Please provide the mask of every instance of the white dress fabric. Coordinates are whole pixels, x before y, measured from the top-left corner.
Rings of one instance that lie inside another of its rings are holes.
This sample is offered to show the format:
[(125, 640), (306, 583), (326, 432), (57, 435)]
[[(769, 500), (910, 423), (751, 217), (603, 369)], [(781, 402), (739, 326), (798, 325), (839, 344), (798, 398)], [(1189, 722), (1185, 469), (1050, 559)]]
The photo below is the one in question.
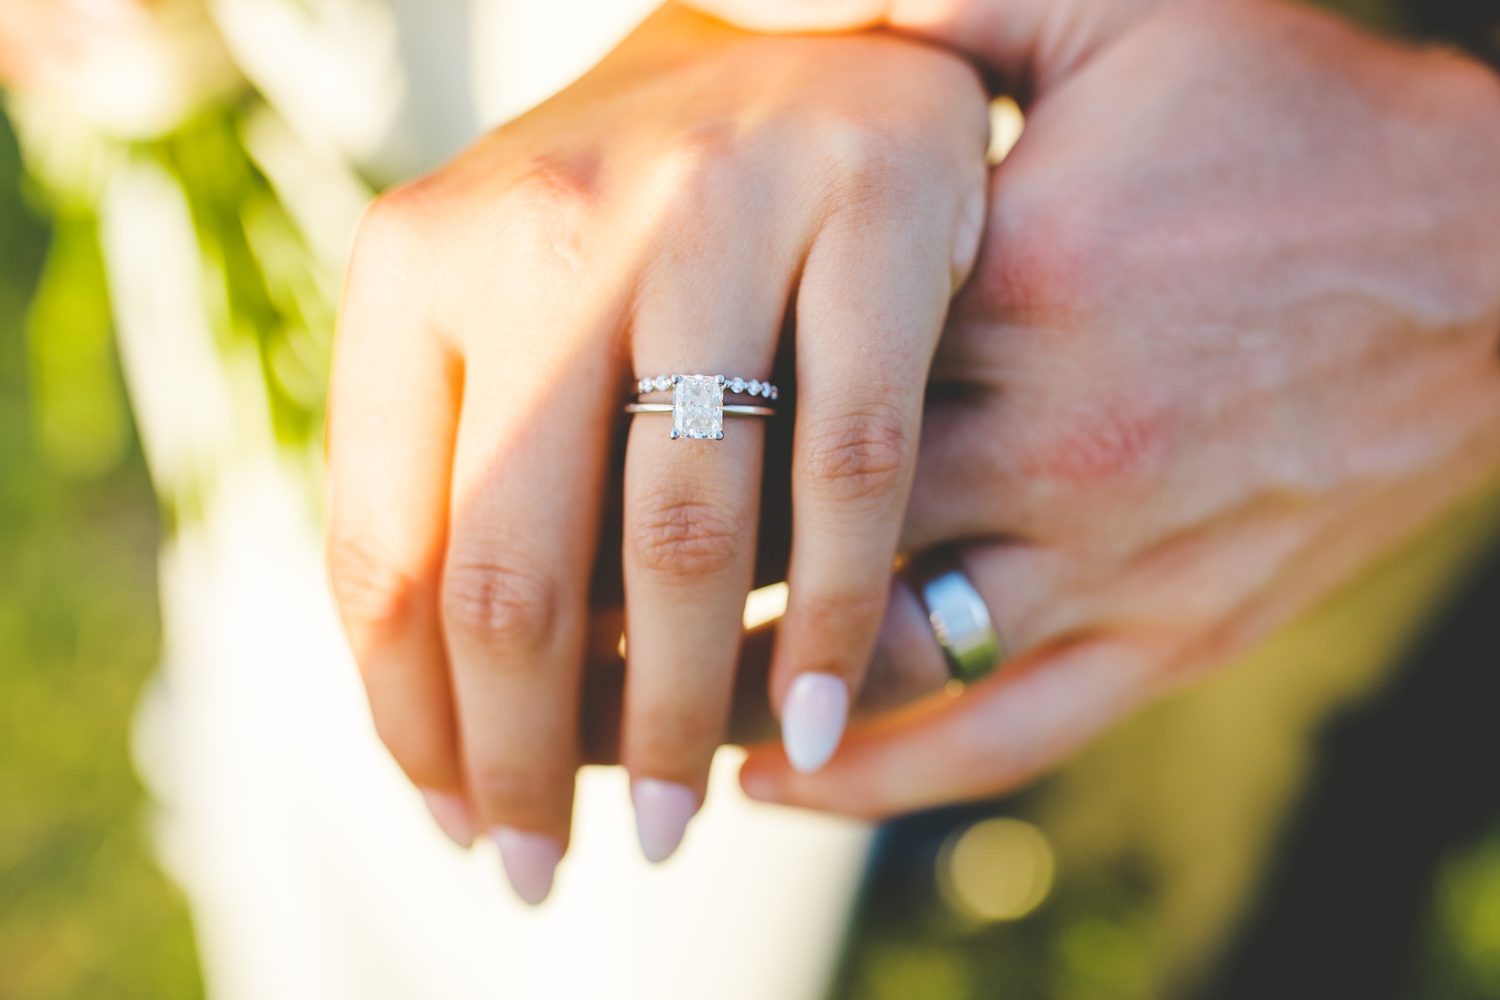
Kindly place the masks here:
[[(158, 831), (164, 860), (190, 897), (210, 996), (218, 1000), (463, 1000), (478, 999), (813, 1000), (825, 993), (868, 851), (869, 830), (862, 825), (750, 803), (736, 785), (737, 751), (720, 752), (706, 806), (676, 857), (656, 868), (640, 858), (625, 776), (616, 769), (587, 768), (580, 781), (573, 845), (549, 902), (534, 911), (513, 898), (491, 847), (462, 852), (445, 839), (377, 740), (324, 583), (316, 472), (273, 443), (257, 359), (216, 345), (203, 301), (203, 270), (181, 186), (151, 163), (127, 159), (113, 168), (100, 196), (102, 236), (124, 361), (154, 479), (163, 493), (193, 512), (174, 531), (161, 560), (166, 662), (140, 716), (136, 756), (160, 804)], [(267, 96), (275, 113), (249, 126), (245, 140), (313, 244), (341, 256), (363, 197), (351, 165), (389, 181), (429, 168), (489, 125), (533, 105), (586, 69), (647, 11), (639, 0), (400, 0), (220, 0), (209, 7), (233, 63)]]

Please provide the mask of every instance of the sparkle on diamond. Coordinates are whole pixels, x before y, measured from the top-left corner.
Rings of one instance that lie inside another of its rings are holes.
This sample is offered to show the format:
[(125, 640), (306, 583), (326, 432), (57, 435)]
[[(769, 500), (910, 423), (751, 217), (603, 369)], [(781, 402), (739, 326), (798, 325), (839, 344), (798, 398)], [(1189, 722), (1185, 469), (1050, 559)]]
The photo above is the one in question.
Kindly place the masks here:
[(674, 385), (673, 404), (673, 429), (677, 436), (692, 439), (716, 439), (722, 435), (723, 410), (723, 388), (713, 376), (684, 376)]

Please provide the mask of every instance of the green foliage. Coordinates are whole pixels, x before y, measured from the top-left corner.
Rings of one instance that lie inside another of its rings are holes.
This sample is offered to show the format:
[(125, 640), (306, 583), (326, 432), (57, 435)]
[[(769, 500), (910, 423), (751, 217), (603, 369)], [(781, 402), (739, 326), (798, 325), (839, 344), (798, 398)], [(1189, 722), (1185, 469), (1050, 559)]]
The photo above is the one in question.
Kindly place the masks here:
[(1019, 920), (977, 924), (944, 911), (936, 879), (911, 871), (897, 884), (873, 885), (860, 929), (854, 938), (834, 1000), (1157, 1000), (1161, 939), (1150, 909), (1154, 885), (1136, 866), (1064, 866), (1051, 895), (1038, 910)]
[(125, 456), (129, 437), (126, 405), (115, 362), (107, 288), (94, 219), (88, 215), (73, 214), (56, 216), (51, 247), (26, 322), (30, 350), (34, 432), (39, 452), (52, 468), (68, 476), (84, 478), (100, 476), (116, 468)]
[[(159, 657), (155, 592), (157, 509), (121, 400), (119, 376), (110, 344), (97, 255), (86, 221), (62, 219), (48, 251), (48, 228), (21, 203), (18, 153), (8, 124), (0, 117), (0, 999), (9, 1000), (96, 1000), (102, 998), (185, 1000), (203, 995), (185, 905), (154, 864), (144, 828), (145, 798), (129, 764), (128, 741), (135, 701)], [(39, 277), (42, 284), (28, 317), (28, 306)]]
[(1500, 995), (1500, 828), (1496, 828), (1481, 843), (1448, 859), (1437, 879), (1436, 904), (1427, 921), (1426, 960), (1422, 966), (1422, 979), (1413, 995), (1451, 1000), (1486, 1000)]
[[(0, 1000), (125, 997), (173, 1000), (203, 995), (185, 903), (154, 865), (146, 829), (147, 803), (130, 764), (129, 739), (135, 704), (159, 657), (155, 575), (161, 521), (129, 415), (113, 341), (108, 289), (92, 205), (76, 192), (31, 186), (32, 200), (48, 218), (27, 206), (15, 136), (0, 117)], [(261, 360), (268, 412), (278, 441), (295, 449), (319, 439), (338, 278), (309, 249), (241, 140), (246, 104), (231, 102), (138, 151), (155, 158), (180, 181), (188, 198), (208, 280), (202, 292), (222, 347), (250, 343)]]
[(246, 151), (241, 132), (248, 107), (238, 102), (218, 108), (156, 143), (152, 150), (180, 181), (190, 205), (210, 283), (204, 291), (219, 337), (253, 344), (261, 361), (274, 432), (283, 444), (301, 445), (320, 438), (331, 347), (337, 279), (308, 247), (272, 188)]

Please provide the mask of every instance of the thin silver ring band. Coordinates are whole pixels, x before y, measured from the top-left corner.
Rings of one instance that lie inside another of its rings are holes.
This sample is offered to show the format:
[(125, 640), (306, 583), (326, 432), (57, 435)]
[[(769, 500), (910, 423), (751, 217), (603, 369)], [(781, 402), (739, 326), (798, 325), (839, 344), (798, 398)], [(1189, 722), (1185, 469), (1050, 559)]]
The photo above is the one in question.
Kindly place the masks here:
[(959, 568), (949, 568), (917, 583), (918, 597), (925, 608), (935, 637), (947, 660), (953, 677), (964, 683), (974, 682), (994, 672), (1004, 659), (1004, 651), (985, 602), (966, 574)]
[[(725, 404), (722, 408), (723, 414), (742, 416), (758, 416), (767, 417), (776, 415), (778, 411), (773, 407), (749, 405)], [(629, 403), (624, 406), (624, 412), (633, 414), (656, 413), (674, 413), (674, 404), (664, 403)]]

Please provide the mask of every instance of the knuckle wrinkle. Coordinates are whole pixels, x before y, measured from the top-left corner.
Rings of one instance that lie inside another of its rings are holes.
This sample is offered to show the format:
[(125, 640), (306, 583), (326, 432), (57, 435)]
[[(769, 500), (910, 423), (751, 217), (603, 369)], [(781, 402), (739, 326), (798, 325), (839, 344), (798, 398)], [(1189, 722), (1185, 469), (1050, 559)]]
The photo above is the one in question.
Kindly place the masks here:
[(902, 419), (892, 411), (870, 410), (843, 418), (837, 424), (814, 433), (808, 439), (802, 460), (802, 467), (820, 493), (833, 502), (854, 502), (880, 498), (901, 486), (911, 451), (911, 437)]
[(444, 609), (447, 626), (459, 635), (484, 646), (525, 653), (539, 651), (547, 646), (555, 632), (559, 608), (555, 585), (538, 573), (496, 563), (464, 562), (451, 567), (445, 578)]
[(417, 579), (394, 561), (380, 554), (375, 547), (356, 536), (335, 535), (330, 544), (327, 557), (330, 584), (335, 600), (345, 621), (352, 626), (380, 637), (400, 632), (409, 625), (421, 601), (421, 588)]
[(1023, 448), (1023, 470), (1029, 474), (1078, 487), (1117, 485), (1134, 480), (1155, 465), (1163, 455), (1164, 437), (1161, 416), (1117, 404), (1102, 403), (1096, 410), (1057, 419), (1051, 426), (1038, 431), (1033, 441)]
[(741, 533), (731, 514), (718, 505), (692, 496), (670, 491), (659, 491), (645, 495), (635, 507), (627, 537), (636, 560), (649, 571), (665, 576), (694, 579), (716, 576), (732, 567), (737, 559)]

